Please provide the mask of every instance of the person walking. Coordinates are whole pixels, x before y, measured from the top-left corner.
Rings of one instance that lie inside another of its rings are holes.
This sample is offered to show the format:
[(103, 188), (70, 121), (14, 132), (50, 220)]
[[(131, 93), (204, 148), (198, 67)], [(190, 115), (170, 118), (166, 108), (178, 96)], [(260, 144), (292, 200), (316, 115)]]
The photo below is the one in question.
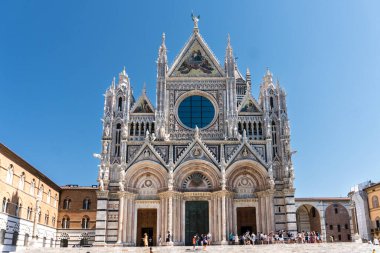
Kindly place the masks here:
[(144, 239), (143, 237), (144, 247), (148, 247), (148, 237), (147, 233), (144, 233)]

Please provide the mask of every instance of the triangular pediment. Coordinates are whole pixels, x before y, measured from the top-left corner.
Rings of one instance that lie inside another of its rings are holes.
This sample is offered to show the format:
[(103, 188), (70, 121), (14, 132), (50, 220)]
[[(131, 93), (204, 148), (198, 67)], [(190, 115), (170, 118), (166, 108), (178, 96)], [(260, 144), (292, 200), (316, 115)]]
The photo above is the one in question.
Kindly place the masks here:
[(146, 95), (144, 91), (143, 93), (139, 98), (136, 103), (132, 106), (131, 111), (131, 113), (137, 113), (150, 114), (154, 114), (154, 108), (152, 104)]
[(200, 139), (195, 139), (182, 153), (178, 158), (175, 163), (176, 167), (180, 165), (182, 163), (186, 161), (193, 160), (197, 159), (207, 161), (214, 164), (214, 165), (218, 166), (218, 162), (216, 157)]
[(240, 114), (248, 114), (261, 113), (262, 111), (256, 100), (252, 97), (250, 93), (247, 93), (244, 97), (241, 104), (239, 105), (238, 112)]
[(250, 160), (258, 162), (266, 168), (269, 166), (267, 164), (261, 155), (253, 148), (249, 144), (247, 141), (244, 141), (234, 153), (228, 160), (227, 162), (228, 166), (240, 160)]
[(165, 166), (166, 162), (164, 160), (157, 151), (149, 142), (145, 142), (142, 146), (132, 146), (135, 147), (131, 152), (135, 152), (134, 153), (130, 155), (129, 154), (127, 155), (131, 157), (128, 160), (128, 165), (130, 166), (138, 162), (145, 160), (153, 161), (164, 166)]
[(169, 71), (169, 76), (172, 77), (222, 77), (224, 74), (223, 70), (215, 57), (210, 49), (207, 45), (202, 38), (200, 34), (194, 33), (179, 55), (176, 59), (173, 65)]

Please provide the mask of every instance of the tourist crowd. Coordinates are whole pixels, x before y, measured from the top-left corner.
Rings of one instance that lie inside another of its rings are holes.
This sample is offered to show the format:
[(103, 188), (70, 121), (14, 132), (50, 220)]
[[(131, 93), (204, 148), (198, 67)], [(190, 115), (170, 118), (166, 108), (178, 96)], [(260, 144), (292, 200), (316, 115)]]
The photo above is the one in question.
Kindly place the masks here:
[(272, 232), (267, 234), (260, 232), (257, 233), (257, 235), (248, 231), (244, 234), (240, 235), (231, 233), (229, 235), (229, 244), (242, 245), (265, 244), (289, 243), (316, 243), (323, 242), (319, 233), (314, 231), (308, 232), (303, 231), (295, 234), (287, 231), (281, 230), (282, 231)]

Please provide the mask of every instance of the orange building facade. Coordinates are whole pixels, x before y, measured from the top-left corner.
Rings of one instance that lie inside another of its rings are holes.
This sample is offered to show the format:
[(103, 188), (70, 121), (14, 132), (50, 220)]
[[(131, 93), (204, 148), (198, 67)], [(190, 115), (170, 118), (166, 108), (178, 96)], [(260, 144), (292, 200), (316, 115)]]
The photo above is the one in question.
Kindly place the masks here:
[(376, 238), (380, 240), (380, 207), (379, 203), (380, 197), (380, 183), (377, 183), (365, 189), (367, 193), (368, 199), (368, 204), (370, 220), (370, 228), (372, 239)]
[(19, 248), (36, 247), (54, 247), (56, 239), (56, 228), (58, 213), (58, 207), (60, 187), (39, 171), (2, 144), (0, 144), (0, 198), (1, 202), (0, 215), (0, 251), (14, 251)]

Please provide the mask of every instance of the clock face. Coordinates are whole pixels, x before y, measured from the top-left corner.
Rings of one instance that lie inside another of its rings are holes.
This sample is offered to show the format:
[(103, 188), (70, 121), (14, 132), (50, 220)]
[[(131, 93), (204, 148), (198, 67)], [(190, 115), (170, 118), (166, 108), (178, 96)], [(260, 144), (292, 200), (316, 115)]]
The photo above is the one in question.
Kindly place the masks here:
[(212, 103), (208, 98), (198, 95), (194, 95), (186, 98), (179, 104), (178, 109), (178, 117), (182, 124), (187, 127), (193, 129), (197, 126), (199, 128), (205, 128), (213, 121), (215, 113), (215, 109)]

